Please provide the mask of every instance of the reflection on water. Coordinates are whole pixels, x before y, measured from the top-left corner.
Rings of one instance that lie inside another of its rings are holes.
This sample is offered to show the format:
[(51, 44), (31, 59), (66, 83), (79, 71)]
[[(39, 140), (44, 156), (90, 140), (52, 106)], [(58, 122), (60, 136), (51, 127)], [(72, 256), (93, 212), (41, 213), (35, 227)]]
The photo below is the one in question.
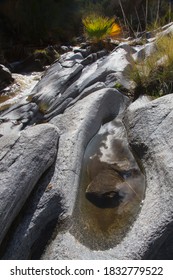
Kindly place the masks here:
[[(120, 118), (102, 126), (97, 134), (91, 141), (86, 149), (83, 164), (80, 186), (77, 199), (76, 200), (76, 206), (73, 215), (74, 222), (71, 232), (79, 242), (93, 250), (105, 250), (113, 247), (122, 240), (135, 219), (140, 208), (144, 197), (145, 187), (144, 175), (141, 172), (128, 146), (125, 130)], [(90, 202), (86, 197), (86, 190), (91, 190), (97, 194), (98, 190), (101, 194), (105, 195), (106, 187), (109, 189), (115, 187), (115, 191), (120, 195), (121, 199), (114, 207), (106, 205), (103, 209), (99, 204)], [(115, 179), (110, 177), (115, 173)], [(122, 180), (117, 179), (118, 175)]]

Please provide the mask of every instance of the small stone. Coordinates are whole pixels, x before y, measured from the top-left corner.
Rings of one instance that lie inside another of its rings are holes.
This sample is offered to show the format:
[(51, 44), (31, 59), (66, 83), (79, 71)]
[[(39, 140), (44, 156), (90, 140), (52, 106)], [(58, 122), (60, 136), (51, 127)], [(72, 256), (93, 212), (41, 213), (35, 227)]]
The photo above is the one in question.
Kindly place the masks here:
[(103, 208), (112, 208), (117, 206), (121, 203), (122, 195), (123, 194), (120, 194), (121, 185), (124, 185), (124, 179), (114, 170), (104, 170), (98, 174), (91, 182), (88, 186), (86, 190), (86, 197), (87, 199), (98, 207)]

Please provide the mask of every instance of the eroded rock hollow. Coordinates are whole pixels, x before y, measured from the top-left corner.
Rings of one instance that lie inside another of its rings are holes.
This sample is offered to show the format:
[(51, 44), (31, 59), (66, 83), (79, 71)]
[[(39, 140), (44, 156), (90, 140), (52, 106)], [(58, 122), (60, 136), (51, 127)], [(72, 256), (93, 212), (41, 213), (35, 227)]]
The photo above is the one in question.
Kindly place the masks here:
[[(115, 89), (115, 84), (121, 84), (128, 92), (131, 82), (127, 76), (134, 61), (143, 59), (154, 51), (154, 42), (148, 41), (146, 45), (133, 47), (127, 43), (121, 43), (110, 53), (103, 51), (93, 54), (87, 54), (87, 50), (77, 48), (65, 54), (47, 70), (32, 91), (7, 108), (3, 107), (0, 113), (0, 170), (1, 174), (0, 187), (0, 259), (144, 259), (157, 258), (167, 256), (164, 249), (170, 240), (171, 225), (173, 220), (172, 205), (173, 201), (172, 162), (173, 149), (172, 144), (172, 113), (173, 103), (172, 94), (152, 101), (144, 97), (132, 102), (126, 95)], [(168, 25), (162, 32), (172, 32), (172, 25)]]

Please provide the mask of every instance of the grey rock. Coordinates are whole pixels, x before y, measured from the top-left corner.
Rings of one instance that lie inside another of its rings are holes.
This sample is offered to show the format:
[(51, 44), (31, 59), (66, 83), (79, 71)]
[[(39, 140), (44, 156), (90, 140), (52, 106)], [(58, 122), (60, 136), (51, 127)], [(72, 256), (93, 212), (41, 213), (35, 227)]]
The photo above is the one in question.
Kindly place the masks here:
[(65, 101), (61, 103), (63, 104), (59, 104), (61, 105), (57, 107), (59, 108), (56, 108), (49, 113), (44, 115), (43, 120), (49, 120), (58, 115), (63, 113), (64, 111), (68, 106), (72, 102), (73, 98), (66, 98), (68, 99), (64, 100)]
[(23, 123), (19, 122), (21, 123), (19, 123), (15, 121), (8, 121), (10, 120), (3, 122), (0, 123), (0, 134), (3, 136), (7, 136), (12, 133), (18, 133), (22, 130), (24, 126), (23, 127)]
[[(62, 116), (58, 116), (51, 120), (52, 123), (58, 126), (62, 133), (59, 144), (59, 154), (57, 159), (58, 167), (56, 171), (57, 174), (52, 181), (57, 184), (57, 187), (61, 189), (61, 192), (64, 198), (63, 200), (66, 206), (66, 211), (63, 215), (63, 220), (67, 220), (68, 216), (70, 221), (72, 215), (77, 194), (83, 156), (86, 146), (101, 125), (102, 120), (112, 116), (112, 118), (121, 112), (126, 106), (128, 99), (122, 95), (117, 91), (113, 89), (102, 89), (90, 95), (79, 101), (72, 107), (68, 108)], [(60, 258), (61, 252), (57, 254), (58, 246), (53, 250), (51, 255), (45, 255), (45, 258)], [(69, 192), (72, 185), (73, 187), (73, 192)], [(54, 248), (54, 241), (50, 247)], [(69, 223), (67, 228), (69, 228), (71, 223)], [(59, 236), (55, 239), (58, 240)], [(62, 246), (62, 251), (64, 250)]]
[(146, 45), (138, 47), (138, 48), (137, 52), (133, 54), (133, 57), (136, 62), (140, 62), (154, 53), (156, 50), (155, 42), (150, 42), (152, 43), (147, 43)]
[(107, 55), (108, 53), (106, 49), (102, 50), (97, 52), (97, 57), (100, 58), (101, 58)]
[(34, 188), (37, 182), (42, 175), (52, 164), (54, 162), (57, 150), (57, 144), (59, 135), (57, 130), (54, 125), (44, 124), (45, 125), (40, 125), (29, 128), (19, 134), (9, 134), (9, 136), (2, 136), (0, 144), (1, 159), (0, 166), (1, 177), (0, 186), (0, 243), (1, 243), (10, 226), (23, 206), (26, 200), (29, 196)]
[[(79, 101), (72, 107), (66, 109), (63, 115), (59, 115), (51, 120), (51, 123), (58, 127), (62, 134), (60, 137), (59, 146), (58, 164), (60, 180), (58, 184), (62, 185), (66, 184), (66, 188), (61, 189), (66, 195), (67, 204), (70, 205), (68, 212), (71, 213), (73, 207), (73, 203), (76, 195), (76, 189), (77, 185), (73, 178), (79, 179), (79, 177), (83, 155), (86, 146), (90, 140), (96, 132), (104, 119), (115, 116), (122, 110), (126, 107), (126, 103), (128, 102), (128, 98), (119, 93), (118, 91), (113, 89), (106, 88), (97, 91), (93, 93)], [(74, 189), (74, 194), (68, 192), (68, 189), (72, 184)], [(73, 175), (71, 179), (71, 183), (68, 183), (68, 178), (69, 180), (72, 172)], [(63, 173), (62, 171), (66, 171)]]
[[(59, 234), (52, 244), (53, 246), (48, 247), (45, 253), (42, 257), (44, 259), (52, 258), (63, 259), (134, 259), (157, 259), (158, 254), (162, 260), (163, 246), (165, 244), (170, 247), (172, 230), (173, 214), (172, 206), (173, 202), (172, 177), (173, 179), (172, 168), (173, 147), (172, 142), (173, 132), (172, 123), (173, 113), (172, 109), (173, 105), (173, 94), (171, 94), (153, 101), (144, 100), (136, 101), (138, 104), (132, 103), (126, 112), (124, 120), (126, 126), (131, 147), (140, 160), (146, 175), (146, 185), (147, 185), (145, 197), (141, 210), (135, 221), (121, 242), (110, 250), (100, 251), (93, 251), (81, 244), (76, 242), (75, 237), (68, 231)], [(168, 240), (170, 243), (166, 244), (164, 240)], [(61, 244), (62, 252), (60, 249), (59, 244)]]
[(126, 72), (130, 71), (131, 67), (132, 57), (123, 48), (119, 48), (103, 59), (103, 58), (100, 59), (90, 65), (85, 67), (82, 72), (81, 76), (70, 86), (67, 89), (64, 93), (62, 97), (62, 98), (69, 97), (73, 96), (77, 96), (86, 88), (96, 83), (97, 82), (104, 82), (107, 76), (108, 75), (112, 73), (120, 72), (125, 75)]
[(173, 103), (172, 99), (173, 95), (171, 94), (150, 102), (145, 102), (139, 106), (131, 105), (126, 113), (125, 121), (128, 132), (128, 135), (131, 147), (141, 160), (146, 174), (147, 185), (146, 194), (143, 207), (134, 227), (131, 234), (135, 234), (136, 238), (133, 250), (127, 250), (128, 257), (136, 258), (153, 259), (157, 258), (157, 253), (165, 240), (171, 227), (173, 219), (172, 202), (173, 204), (173, 192), (172, 188), (173, 182), (172, 165), (173, 147), (172, 143), (173, 131), (172, 126), (173, 114), (172, 109)]
[[(67, 97), (67, 96), (62, 97), (60, 96), (64, 94), (64, 92), (72, 82), (78, 78), (78, 76), (83, 68), (84, 67), (80, 64), (76, 63), (73, 67), (69, 68), (62, 67), (60, 63), (58, 62), (54, 64), (47, 70), (47, 71), (43, 78), (41, 80), (36, 86), (33, 90), (31, 94), (32, 98), (33, 101), (37, 103), (39, 108), (41, 112), (45, 113), (47, 112), (48, 113), (54, 109), (64, 101)], [(68, 97), (73, 97), (73, 93), (72, 96), (69, 96)]]
[(76, 61), (72, 60), (67, 60), (61, 63), (62, 68), (63, 67), (66, 68), (72, 68), (76, 63)]
[(97, 56), (95, 52), (95, 55), (93, 54), (88, 55), (81, 63), (81, 64), (85, 66), (90, 64), (94, 62), (95, 60), (96, 62)]
[(65, 54), (60, 57), (59, 62), (62, 66), (68, 68), (72, 67), (77, 63), (81, 63), (81, 62), (83, 59), (83, 57), (81, 53), (75, 53), (72, 51), (70, 52), (69, 52)]
[(84, 151), (87, 144), (100, 127), (103, 120), (107, 118), (116, 116), (119, 112), (125, 108), (128, 101), (129, 100), (114, 89), (102, 89), (79, 101), (72, 107), (67, 109), (63, 114), (56, 117), (51, 120), (51, 123), (58, 127), (60, 134), (57, 157), (56, 162), (47, 175), (39, 183), (38, 190), (35, 196), (31, 199), (28, 210), (24, 215), (11, 240), (7, 248), (3, 258), (6, 259), (27, 259), (30, 255), (34, 246), (32, 244), (39, 244), (41, 239), (43, 238), (41, 231), (47, 222), (58, 217), (58, 223), (63, 225), (67, 223), (68, 229), (71, 223), (71, 218), (78, 190), (78, 187)]
[[(98, 131), (104, 121), (115, 117), (124, 111), (128, 103), (128, 99), (116, 90), (109, 88), (115, 86), (116, 81), (128, 89), (129, 81), (126, 77), (134, 60), (139, 61), (152, 54), (155, 49), (155, 42), (141, 46), (131, 47), (126, 43), (122, 43), (107, 57), (103, 58), (104, 53), (90, 54), (90, 50), (75, 49), (74, 52), (67, 52), (55, 63), (48, 70), (40, 82), (34, 89), (29, 100), (24, 100), (0, 115), (0, 131), (1, 161), (0, 166), (2, 177), (0, 184), (0, 196), (1, 242), (12, 223), (27, 200), (26, 208), (21, 214), (19, 223), (11, 234), (7, 243), (3, 257), (5, 259), (28, 259), (37, 252), (37, 246), (44, 238), (44, 230), (49, 227), (49, 223), (58, 223), (56, 236), (45, 249), (42, 259), (153, 259), (161, 255), (166, 240), (168, 247), (172, 230), (173, 214), (172, 205), (173, 201), (172, 180), (172, 156), (173, 150), (172, 139), (173, 135), (172, 122), (173, 115), (172, 111), (173, 103), (172, 94), (153, 101), (145, 97), (141, 97), (127, 108), (124, 119), (131, 148), (137, 156), (145, 173), (147, 186), (145, 198), (139, 214), (119, 243), (112, 243), (111, 249), (93, 250), (81, 243), (73, 234), (74, 212), (79, 193), (79, 185), (84, 154), (86, 148), (89, 142)], [(103, 170), (99, 177), (97, 173), (88, 186), (87, 192), (90, 200), (98, 205), (110, 195), (113, 200), (112, 206), (116, 207), (121, 202), (122, 196), (117, 195), (117, 180), (111, 182), (109, 194), (103, 188), (94, 194), (93, 188), (99, 180), (99, 186), (106, 181)], [(53, 125), (44, 125), (32, 127), (20, 132), (27, 125), (38, 121), (40, 112), (42, 112), (41, 116), (44, 121), (50, 121)], [(172, 34), (172, 24), (162, 29), (163, 35)], [(125, 190), (124, 181), (119, 180), (118, 187), (123, 185)], [(85, 61), (92, 62), (90, 66), (85, 65)], [(57, 141), (59, 150), (56, 158), (57, 146)], [(96, 56), (101, 58), (94, 62)], [(131, 178), (127, 177), (130, 183)], [(137, 177), (136, 182), (140, 182)]]
[(88, 87), (81, 92), (74, 100), (69, 103), (68, 107), (73, 105), (80, 100), (92, 93), (99, 90), (104, 88), (106, 87), (104, 83), (102, 82), (98, 82), (94, 84), (93, 85)]
[[(18, 218), (19, 224), (15, 228), (9, 238), (9, 241), (1, 254), (1, 259), (6, 260), (14, 259), (23, 260), (35, 258), (34, 254), (36, 250), (41, 249), (44, 244), (51, 236), (51, 227), (61, 220), (61, 216), (64, 210), (62, 201), (61, 195), (54, 187), (50, 182), (52, 177), (54, 173), (55, 165), (53, 164), (43, 175), (35, 186), (34, 190), (27, 201), (25, 208), (20, 214), (20, 218)], [(46, 235), (48, 231), (48, 238)]]
[[(31, 93), (30, 98), (33, 109), (28, 111), (28, 116), (34, 109), (34, 117), (36, 112), (36, 111), (42, 114), (47, 114), (48, 118), (55, 115), (55, 112), (59, 113), (63, 112), (64, 108), (65, 108), (64, 104), (67, 104), (66, 100), (70, 100), (70, 98), (76, 98), (85, 88), (89, 87), (95, 83), (99, 82), (103, 82), (110, 73), (119, 72), (124, 73), (130, 69), (130, 65), (131, 57), (124, 48), (119, 48), (107, 57), (103, 59), (102, 58), (95, 62), (90, 66), (84, 67), (80, 64), (76, 63), (70, 67), (63, 67), (60, 62), (54, 63), (47, 71), (44, 76), (41, 80), (36, 86)], [(28, 120), (27, 112), (25, 119)], [(68, 63), (68, 60), (65, 60), (64, 63)], [(26, 112), (25, 107), (23, 110)], [(29, 120), (31, 119), (29, 115)]]
[(130, 56), (134, 54), (135, 52), (136, 54), (136, 49), (133, 47), (128, 44), (130, 43), (122, 42), (124, 43), (120, 43), (116, 48), (117, 49), (122, 49), (126, 51)]
[(105, 50), (101, 50), (101, 51), (96, 52), (98, 53), (93, 53), (89, 55), (83, 60), (82, 59), (81, 64), (85, 66), (94, 62), (98, 59), (103, 57), (109, 53)]
[(70, 51), (69, 50), (68, 46), (62, 46), (60, 47), (61, 51), (66, 52)]
[(87, 49), (82, 49), (80, 48), (74, 49), (74, 52), (77, 53), (81, 53), (84, 58), (88, 56), (91, 52), (91, 51), (90, 47), (85, 48)]
[(41, 119), (42, 119), (42, 115), (39, 111), (38, 107), (36, 103), (30, 102), (25, 98), (20, 101), (12, 106), (4, 112), (3, 111), (0, 115), (0, 120), (1, 124), (0, 126), (0, 130), (3, 135), (7, 135), (11, 132), (19, 131), (23, 129), (27, 124), (33, 124), (37, 122)]
[(70, 52), (69, 52), (65, 54), (61, 55), (60, 59), (59, 60), (59, 61), (61, 64), (66, 61), (75, 61), (73, 62), (78, 61), (83, 59), (83, 58), (82, 54), (79, 52), (75, 53), (72, 51)]
[(10, 71), (8, 68), (1, 64), (0, 65), (0, 90), (1, 90), (7, 86), (14, 81), (14, 80)]
[(7, 111), (3, 113), (0, 117), (0, 120), (9, 120), (20, 121), (24, 119), (31, 120), (38, 110), (38, 106), (35, 103), (31, 102), (27, 102), (23, 101), (25, 102), (20, 102), (23, 104), (18, 104), (12, 107)]
[(165, 36), (172, 36), (173, 32), (173, 23), (172, 22), (166, 25), (161, 28), (163, 30), (155, 36), (157, 37), (155, 38), (161, 38)]

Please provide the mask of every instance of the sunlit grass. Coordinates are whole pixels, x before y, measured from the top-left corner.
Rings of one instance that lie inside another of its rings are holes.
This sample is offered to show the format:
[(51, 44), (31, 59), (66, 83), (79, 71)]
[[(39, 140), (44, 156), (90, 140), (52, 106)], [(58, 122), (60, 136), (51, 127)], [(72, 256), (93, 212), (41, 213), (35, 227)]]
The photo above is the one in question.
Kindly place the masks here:
[(157, 39), (155, 45), (156, 43), (156, 50), (153, 54), (148, 57), (143, 61), (139, 63), (134, 63), (133, 70), (130, 75), (135, 84), (134, 95), (136, 97), (141, 94), (147, 94), (155, 97), (159, 97), (166, 94), (173, 92), (173, 36), (165, 36)]

